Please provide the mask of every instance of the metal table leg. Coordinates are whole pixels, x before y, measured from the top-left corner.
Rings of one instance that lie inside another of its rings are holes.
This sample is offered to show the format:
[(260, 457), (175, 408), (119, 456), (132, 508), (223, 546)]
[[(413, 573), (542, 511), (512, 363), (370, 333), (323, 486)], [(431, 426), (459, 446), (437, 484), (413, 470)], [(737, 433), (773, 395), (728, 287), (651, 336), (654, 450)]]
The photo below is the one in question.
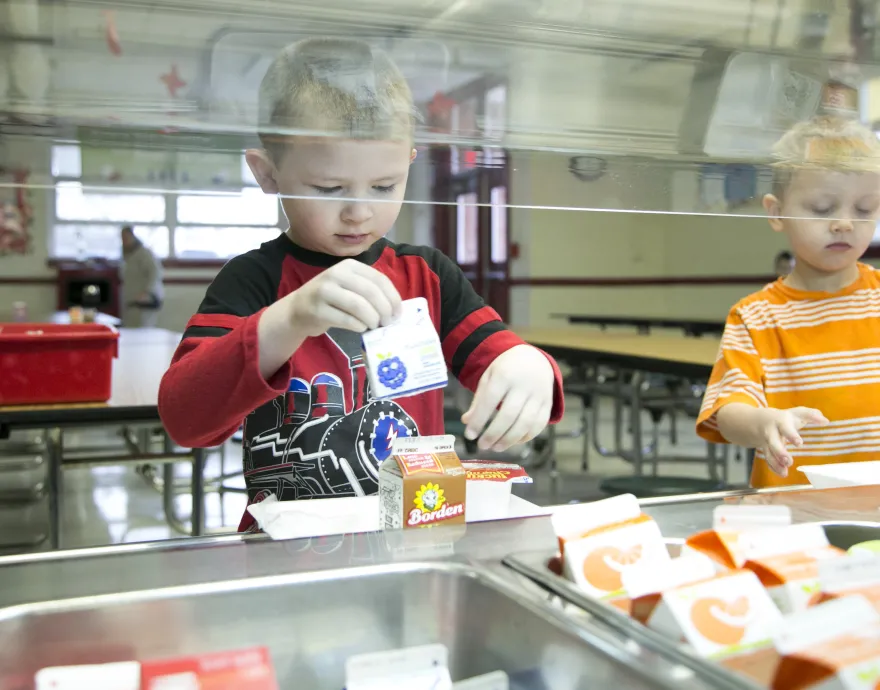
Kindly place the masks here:
[(53, 550), (59, 549), (61, 545), (61, 516), (63, 501), (63, 430), (59, 428), (54, 428), (47, 431), (47, 448), (48, 470), (47, 475), (49, 514), (49, 527), (50, 545)]
[[(644, 380), (644, 374), (640, 371), (635, 371), (632, 376), (631, 385), (630, 417), (631, 421), (633, 442), (632, 445), (632, 461), (635, 476), (641, 476), (643, 471), (642, 469), (644, 449), (642, 443), (642, 423), (641, 414), (642, 408), (641, 401), (642, 387)], [(657, 461), (655, 458), (655, 465)]]
[[(181, 534), (200, 536), (204, 535), (204, 503), (205, 491), (204, 476), (206, 453), (205, 449), (193, 449), (190, 451), (192, 467), (191, 483), (192, 509), (189, 529), (185, 524), (183, 519), (178, 516), (175, 503), (174, 463), (164, 463), (162, 484), (163, 504), (166, 519), (170, 526)], [(173, 443), (166, 432), (163, 439), (164, 452), (169, 455), (173, 453), (174, 449)]]
[(193, 449), (192, 472), (192, 516), (191, 523), (193, 536), (202, 536), (204, 533), (204, 519), (205, 515), (204, 496), (204, 481), (205, 459), (206, 454), (204, 449)]

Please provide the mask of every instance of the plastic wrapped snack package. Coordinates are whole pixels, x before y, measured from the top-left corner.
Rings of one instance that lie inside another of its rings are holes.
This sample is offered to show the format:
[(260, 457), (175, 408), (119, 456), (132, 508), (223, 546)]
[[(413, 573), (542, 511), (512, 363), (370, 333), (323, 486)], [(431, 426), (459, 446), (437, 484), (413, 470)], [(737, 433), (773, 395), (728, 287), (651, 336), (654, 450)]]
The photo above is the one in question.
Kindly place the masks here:
[(362, 343), (368, 376), (373, 393), (377, 399), (401, 398), (444, 387), (448, 384), (448, 372), (439, 336), (431, 319), (426, 298), (421, 297), (403, 301), (400, 317), (393, 324), (368, 331), (362, 335)]
[(464, 680), (453, 684), (449, 670), (448, 649), (442, 644), (429, 645), (357, 655), (347, 660), (345, 670), (346, 683), (345, 690), (509, 690), (509, 679), (506, 673), (499, 671)]
[(36, 673), (35, 680), (35, 690), (83, 690), (87, 688), (121, 690), (190, 690), (194, 688), (233, 688), (237, 690), (279, 690), (269, 650), (264, 647), (244, 649), (156, 660), (45, 668)]

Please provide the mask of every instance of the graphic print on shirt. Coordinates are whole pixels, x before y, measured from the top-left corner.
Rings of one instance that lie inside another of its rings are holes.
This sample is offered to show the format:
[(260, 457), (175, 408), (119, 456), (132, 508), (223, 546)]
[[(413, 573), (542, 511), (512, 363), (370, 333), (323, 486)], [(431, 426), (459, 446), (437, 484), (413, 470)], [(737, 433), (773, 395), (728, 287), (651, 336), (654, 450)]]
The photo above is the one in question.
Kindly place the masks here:
[(291, 378), (287, 393), (256, 410), (246, 418), (244, 428), (245, 473), (251, 502), (259, 502), (272, 493), (280, 500), (294, 500), (338, 496), (360, 496), (374, 494), (378, 489), (378, 467), (390, 454), (393, 443), (397, 437), (419, 435), (417, 425), (401, 406), (391, 400), (373, 400), (367, 378), (359, 333), (332, 328), (324, 337), (336, 347), (332, 350), (340, 361), (336, 371), (348, 370), (348, 381), (343, 381), (335, 373), (321, 372), (313, 375), (309, 381), (299, 377)]

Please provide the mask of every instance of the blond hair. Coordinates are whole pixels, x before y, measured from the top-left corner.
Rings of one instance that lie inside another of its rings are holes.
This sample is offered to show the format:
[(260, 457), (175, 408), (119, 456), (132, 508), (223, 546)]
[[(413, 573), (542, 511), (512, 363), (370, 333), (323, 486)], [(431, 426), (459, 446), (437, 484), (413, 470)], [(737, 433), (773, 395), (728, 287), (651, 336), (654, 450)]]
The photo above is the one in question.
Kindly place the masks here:
[(270, 66), (260, 85), (259, 96), (259, 134), (264, 146), (270, 153), (292, 134), (305, 131), (363, 139), (412, 139), (418, 114), (414, 107), (411, 91), (401, 72), (387, 54), (360, 41), (346, 39), (317, 38), (304, 40), (288, 46), (281, 51)]
[(822, 170), (852, 172), (880, 172), (880, 142), (874, 132), (856, 120), (832, 116), (821, 116), (797, 124), (784, 134), (773, 149), (773, 194), (781, 199), (797, 170)]

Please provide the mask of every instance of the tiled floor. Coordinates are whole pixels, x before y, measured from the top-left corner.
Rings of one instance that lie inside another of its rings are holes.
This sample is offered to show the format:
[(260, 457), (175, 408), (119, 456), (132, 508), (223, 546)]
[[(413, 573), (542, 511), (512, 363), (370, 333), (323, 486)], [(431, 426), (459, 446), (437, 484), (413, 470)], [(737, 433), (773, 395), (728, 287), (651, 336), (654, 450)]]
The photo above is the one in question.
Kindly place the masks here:
[[(95, 466), (65, 470), (62, 521), (62, 546), (70, 548), (163, 539), (180, 536), (169, 527), (164, 518), (161, 493), (131, 466)], [(632, 466), (618, 458), (604, 458), (591, 450), (589, 473), (580, 470), (582, 439), (564, 437), (578, 426), (580, 413), (577, 401), (572, 398), (566, 419), (558, 428), (557, 477), (551, 477), (549, 465), (531, 470), (534, 485), (517, 487), (517, 493), (537, 503), (547, 505), (602, 497), (598, 484), (603, 477), (632, 474)], [(10, 505), (0, 507), (0, 554), (46, 549), (48, 545), (33, 546), (21, 545), (45, 533), (47, 528), (47, 509), (45, 501), (26, 506)], [(241, 493), (212, 493), (206, 496), (207, 529), (212, 533), (234, 532), (244, 509), (245, 497)], [(668, 424), (661, 435), (661, 453), (682, 456), (705, 456), (706, 445), (693, 432), (693, 421), (682, 416), (678, 421), (679, 443), (673, 448), (668, 440)], [(0, 473), (0, 491), (33, 484), (41, 480), (45, 468), (28, 472)], [(110, 430), (71, 433), (66, 436), (68, 446), (91, 446), (112, 441), (116, 432)], [(660, 474), (707, 477), (706, 468), (701, 465), (669, 462), (661, 465)], [(730, 483), (745, 482), (745, 461), (731, 454), (728, 463)], [(600, 436), (607, 445), (612, 435), (610, 406), (602, 406)], [(240, 449), (230, 444), (226, 451), (225, 470), (228, 474), (240, 465)], [(206, 477), (217, 477), (221, 472), (221, 454), (218, 450), (209, 456)], [(190, 495), (182, 494), (177, 498), (179, 512), (186, 516), (190, 505)], [(189, 467), (183, 463), (174, 470), (179, 482), (185, 488)], [(244, 486), (240, 477), (229, 482), (229, 486)]]

